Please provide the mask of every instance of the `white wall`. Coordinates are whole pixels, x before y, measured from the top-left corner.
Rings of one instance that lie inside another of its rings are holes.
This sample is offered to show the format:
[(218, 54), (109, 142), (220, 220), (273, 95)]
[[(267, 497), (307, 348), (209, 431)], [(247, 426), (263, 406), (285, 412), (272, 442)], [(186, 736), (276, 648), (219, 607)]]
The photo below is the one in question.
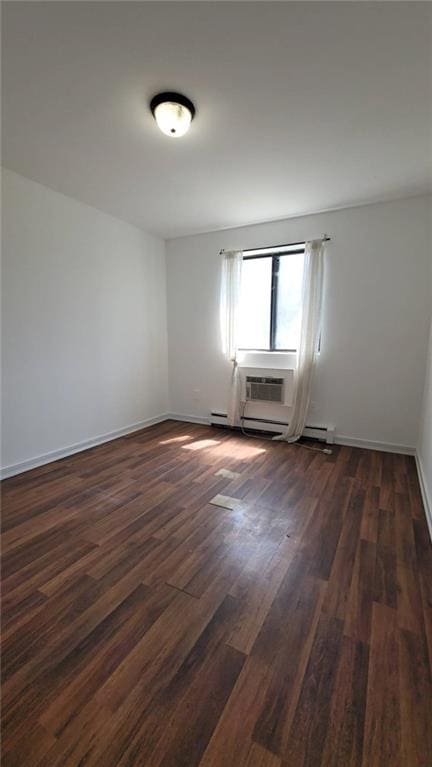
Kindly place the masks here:
[(429, 514), (429, 523), (432, 537), (432, 322), (431, 325), (428, 356), (422, 411), (421, 415), (419, 441), (417, 452), (418, 463), (419, 461), (423, 493), (425, 497), (425, 505)]
[[(6, 170), (2, 180), (3, 201), (3, 332), (2, 367), (3, 467), (14, 466), (162, 415), (168, 411), (166, 306), (164, 243), (129, 225)], [(340, 438), (414, 448), (421, 422), (418, 452), (431, 493), (432, 485), (432, 404), (430, 368), (425, 386), (428, 323), (430, 313), (428, 228), (431, 198), (425, 197), (340, 211), (178, 239), (167, 242), (169, 351), (171, 413), (207, 419), (211, 410), (225, 411), (230, 369), (220, 350), (219, 321), (220, 248), (258, 247), (311, 238), (327, 232), (333, 237), (326, 254), (325, 294), (321, 353), (316, 375), (309, 423), (334, 425)], [(251, 414), (288, 420), (289, 409), (266, 406), (249, 410)], [(267, 355), (256, 358), (254, 364), (289, 367), (293, 358)], [(424, 389), (424, 407), (419, 408)]]
[(431, 202), (429, 221), (430, 226), (429, 233), (429, 246), (430, 284), (430, 305), (429, 305), (431, 321), (430, 326), (428, 351), (422, 407), (420, 417), (419, 439), (417, 449), (417, 458), (420, 478), (425, 505), (428, 518), (430, 532), (432, 538), (432, 200)]
[[(334, 425), (340, 438), (412, 448), (416, 446), (425, 371), (429, 308), (428, 261), (428, 227), (430, 197), (418, 198), (347, 209), (311, 216), (170, 240), (167, 247), (169, 362), (171, 409), (173, 413), (207, 418), (211, 410), (225, 411), (230, 369), (221, 352), (219, 330), (220, 249), (263, 247), (318, 237), (326, 231), (331, 237), (325, 261), (325, 286), (321, 353), (315, 377), (312, 409), (308, 421), (316, 425)], [(257, 411), (248, 406), (250, 414), (288, 419), (289, 410), (269, 405)]]
[(164, 243), (132, 226), (8, 171), (4, 171), (2, 180), (3, 206), (3, 332), (2, 367), (3, 467), (18, 464), (163, 414), (167, 411), (167, 392), (165, 260)]

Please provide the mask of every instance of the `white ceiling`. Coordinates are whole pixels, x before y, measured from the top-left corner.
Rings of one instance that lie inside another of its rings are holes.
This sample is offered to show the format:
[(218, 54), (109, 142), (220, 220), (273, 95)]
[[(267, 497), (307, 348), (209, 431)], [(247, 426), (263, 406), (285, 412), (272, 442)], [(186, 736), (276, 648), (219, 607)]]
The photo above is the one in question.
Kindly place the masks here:
[[(3, 161), (4, 166), (164, 237), (274, 219), (341, 206), (422, 193), (431, 189), (431, 7), (430, 3), (348, 2), (165, 2), (7, 2), (3, 4)], [(197, 116), (187, 137), (175, 140), (161, 134), (148, 110), (148, 101), (156, 92), (169, 89), (182, 91), (196, 103)]]

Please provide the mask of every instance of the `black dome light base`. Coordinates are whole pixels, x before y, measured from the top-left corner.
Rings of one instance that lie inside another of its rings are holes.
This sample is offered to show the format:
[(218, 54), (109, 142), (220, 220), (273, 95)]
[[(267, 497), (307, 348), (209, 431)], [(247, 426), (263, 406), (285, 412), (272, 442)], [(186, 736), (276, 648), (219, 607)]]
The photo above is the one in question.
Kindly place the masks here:
[[(193, 120), (196, 112), (195, 107), (191, 100), (181, 94), (174, 92), (164, 92), (154, 96), (150, 103), (150, 109), (154, 117), (156, 108), (162, 103), (171, 102), (175, 103), (187, 108), (191, 114), (191, 120)], [(175, 134), (175, 128), (171, 131)]]

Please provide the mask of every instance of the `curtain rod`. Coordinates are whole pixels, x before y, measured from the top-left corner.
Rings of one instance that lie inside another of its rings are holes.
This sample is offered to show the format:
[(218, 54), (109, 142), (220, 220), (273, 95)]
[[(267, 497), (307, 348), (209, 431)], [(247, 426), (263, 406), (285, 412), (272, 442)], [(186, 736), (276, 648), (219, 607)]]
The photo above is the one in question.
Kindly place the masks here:
[[(285, 244), (281, 245), (265, 246), (262, 248), (252, 248), (242, 251), (246, 253), (250, 250), (268, 250), (273, 249), (288, 248), (293, 247), (299, 245), (305, 245), (306, 241), (307, 240), (303, 240), (303, 241)], [(322, 238), (323, 242), (331, 241), (332, 238), (325, 233)], [(225, 252), (224, 248), (219, 251), (220, 255)], [(315, 238), (318, 239), (320, 238)]]

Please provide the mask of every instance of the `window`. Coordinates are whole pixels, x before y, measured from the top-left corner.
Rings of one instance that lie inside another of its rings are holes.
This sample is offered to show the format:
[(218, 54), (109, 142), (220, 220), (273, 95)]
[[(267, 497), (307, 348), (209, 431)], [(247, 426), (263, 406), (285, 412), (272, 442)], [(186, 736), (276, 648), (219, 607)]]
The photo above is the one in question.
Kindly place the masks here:
[(296, 351), (299, 339), (302, 285), (304, 258), (304, 246), (299, 244), (280, 248), (269, 248), (244, 252), (242, 274), (239, 320), (239, 348), (245, 350), (286, 351)]

